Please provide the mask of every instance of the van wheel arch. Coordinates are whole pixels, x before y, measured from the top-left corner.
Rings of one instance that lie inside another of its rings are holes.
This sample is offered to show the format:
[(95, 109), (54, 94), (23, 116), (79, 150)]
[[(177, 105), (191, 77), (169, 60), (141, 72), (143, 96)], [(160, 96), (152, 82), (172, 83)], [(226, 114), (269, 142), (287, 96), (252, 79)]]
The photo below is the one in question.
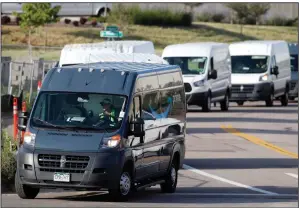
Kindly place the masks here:
[[(104, 15), (105, 9), (103, 6), (102, 8), (98, 9), (97, 14), (98, 17), (101, 17), (102, 15), (103, 13)], [(107, 7), (107, 14), (111, 13), (110, 12), (110, 8)]]

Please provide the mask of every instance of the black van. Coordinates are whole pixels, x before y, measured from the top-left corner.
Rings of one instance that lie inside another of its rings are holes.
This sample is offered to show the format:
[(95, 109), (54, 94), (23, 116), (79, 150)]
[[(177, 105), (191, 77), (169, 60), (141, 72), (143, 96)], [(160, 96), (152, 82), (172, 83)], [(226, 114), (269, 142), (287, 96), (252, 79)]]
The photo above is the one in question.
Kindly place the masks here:
[(59, 188), (79, 190), (92, 190), (107, 189), (114, 200), (127, 200), (133, 191), (158, 184), (160, 184), (162, 192), (172, 193), (176, 190), (178, 171), (182, 166), (185, 154), (186, 107), (184, 86), (181, 71), (178, 66), (161, 64), (114, 62), (99, 63), (64, 67), (51, 69), (47, 74), (44, 80), (40, 91), (30, 114), (26, 113), (20, 116), (19, 131), (25, 131), (25, 137), (20, 140), (17, 156), (17, 169), (15, 179), (15, 186), (17, 194), (24, 199), (33, 199), (38, 195), (40, 188)]

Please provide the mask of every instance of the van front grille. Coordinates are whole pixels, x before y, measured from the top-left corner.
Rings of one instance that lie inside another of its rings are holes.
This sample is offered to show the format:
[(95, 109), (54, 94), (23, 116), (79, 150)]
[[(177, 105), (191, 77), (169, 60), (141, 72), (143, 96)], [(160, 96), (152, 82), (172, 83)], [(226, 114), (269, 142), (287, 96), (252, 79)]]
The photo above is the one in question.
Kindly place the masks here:
[(68, 169), (60, 169), (56, 168), (58, 169), (50, 168), (40, 168), (40, 171), (43, 172), (53, 172), (68, 173), (81, 173), (81, 174), (85, 172), (85, 170)]
[(88, 156), (83, 156), (65, 155), (67, 156), (61, 155), (39, 154), (41, 155), (38, 155), (38, 162), (39, 166), (43, 169), (43, 171), (51, 172), (55, 172), (56, 171), (51, 171), (59, 168), (64, 169), (67, 171), (73, 171), (77, 172), (78, 171), (82, 171), (84, 172), (88, 165), (88, 163), (90, 159)]
[(232, 93), (245, 93), (243, 94), (252, 93), (254, 90), (254, 85), (232, 85)]
[(192, 90), (192, 88), (190, 84), (188, 83), (184, 83), (185, 91), (186, 92), (191, 92)]

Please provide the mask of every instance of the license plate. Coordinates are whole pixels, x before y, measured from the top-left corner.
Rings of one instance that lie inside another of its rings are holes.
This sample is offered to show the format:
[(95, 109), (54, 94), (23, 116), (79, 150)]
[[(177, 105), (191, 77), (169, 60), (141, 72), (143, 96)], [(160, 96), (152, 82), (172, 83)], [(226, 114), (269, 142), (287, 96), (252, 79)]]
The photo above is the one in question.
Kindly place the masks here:
[(68, 173), (54, 173), (54, 179), (52, 180), (59, 182), (70, 182), (70, 174)]

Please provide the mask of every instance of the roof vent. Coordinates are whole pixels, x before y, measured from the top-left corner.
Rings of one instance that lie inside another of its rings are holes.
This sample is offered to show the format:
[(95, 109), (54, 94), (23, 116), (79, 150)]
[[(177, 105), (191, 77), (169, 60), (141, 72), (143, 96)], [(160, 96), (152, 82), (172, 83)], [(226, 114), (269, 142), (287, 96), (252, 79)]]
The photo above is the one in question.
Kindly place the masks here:
[(81, 72), (82, 70), (82, 68), (78, 68), (78, 72)]
[(101, 69), (101, 72), (104, 72), (104, 69)]

